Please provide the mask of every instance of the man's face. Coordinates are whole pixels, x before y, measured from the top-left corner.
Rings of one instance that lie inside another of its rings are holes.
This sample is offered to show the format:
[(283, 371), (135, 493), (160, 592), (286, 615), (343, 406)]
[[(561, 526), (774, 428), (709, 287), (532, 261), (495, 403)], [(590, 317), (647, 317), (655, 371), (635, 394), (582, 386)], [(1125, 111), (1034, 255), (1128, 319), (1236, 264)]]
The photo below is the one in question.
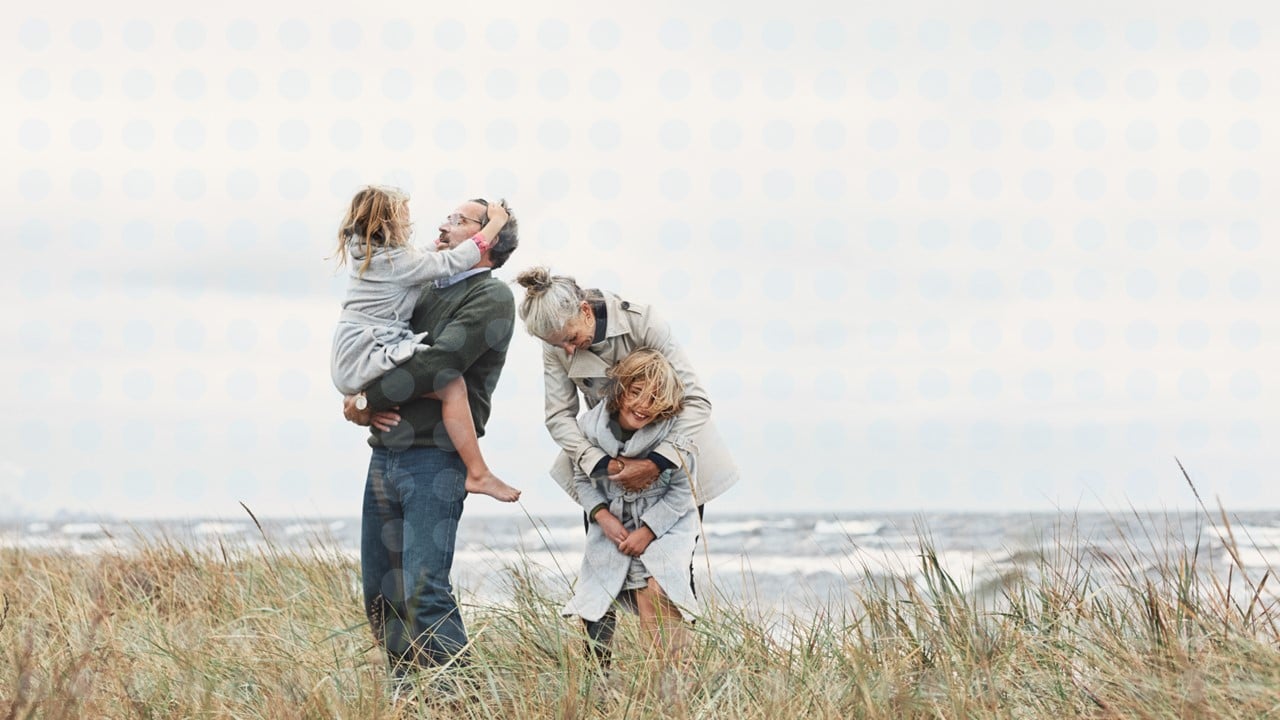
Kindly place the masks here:
[(436, 241), (436, 251), (453, 248), (478, 233), (482, 228), (486, 210), (485, 206), (475, 202), (467, 201), (458, 206), (439, 226), (439, 235)]

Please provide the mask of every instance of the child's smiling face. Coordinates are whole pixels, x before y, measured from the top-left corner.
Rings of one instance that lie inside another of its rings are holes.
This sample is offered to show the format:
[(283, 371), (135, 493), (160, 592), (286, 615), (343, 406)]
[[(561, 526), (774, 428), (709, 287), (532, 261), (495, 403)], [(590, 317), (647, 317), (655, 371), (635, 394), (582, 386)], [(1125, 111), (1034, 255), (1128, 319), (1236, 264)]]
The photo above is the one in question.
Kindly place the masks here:
[(683, 407), (684, 386), (671, 364), (654, 348), (638, 348), (617, 362), (608, 372), (610, 380), (607, 390), (608, 410), (611, 416), (616, 416), (619, 426), (624, 430), (635, 431), (652, 423), (656, 420), (666, 420), (679, 414)]
[(621, 427), (629, 431), (639, 430), (652, 422), (654, 418), (653, 408), (655, 399), (653, 393), (647, 388), (637, 384), (629, 387), (620, 399), (618, 411), (618, 422)]

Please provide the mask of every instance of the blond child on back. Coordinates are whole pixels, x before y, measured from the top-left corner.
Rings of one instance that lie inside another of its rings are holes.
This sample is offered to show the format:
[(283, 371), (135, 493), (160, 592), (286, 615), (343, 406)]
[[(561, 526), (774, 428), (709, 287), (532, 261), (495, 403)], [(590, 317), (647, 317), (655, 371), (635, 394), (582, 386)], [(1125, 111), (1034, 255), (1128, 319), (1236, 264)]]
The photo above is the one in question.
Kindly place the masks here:
[[(500, 202), (488, 204), (488, 221), (471, 240), (449, 250), (426, 252), (410, 243), (411, 229), (407, 196), (391, 188), (369, 186), (360, 190), (353, 198), (339, 229), (337, 255), (340, 266), (350, 262), (349, 282), (332, 343), (331, 374), (336, 388), (345, 395), (357, 395), (356, 408), (360, 409), (361, 390), (432, 342), (426, 333), (414, 333), (408, 322), (425, 284), (460, 273), (474, 266), (505, 224), (508, 216)], [(446, 432), (467, 468), (466, 491), (487, 494), (507, 503), (517, 500), (521, 493), (491, 473), (479, 449), (464, 381), (460, 376), (431, 396), (440, 400)]]

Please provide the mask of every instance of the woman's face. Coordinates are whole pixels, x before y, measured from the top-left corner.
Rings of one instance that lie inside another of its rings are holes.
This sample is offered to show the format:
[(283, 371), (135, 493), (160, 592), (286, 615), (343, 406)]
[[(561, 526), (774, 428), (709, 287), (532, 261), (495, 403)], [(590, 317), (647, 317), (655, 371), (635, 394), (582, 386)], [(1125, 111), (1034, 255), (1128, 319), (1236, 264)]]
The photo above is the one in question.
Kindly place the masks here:
[(548, 344), (559, 347), (571, 356), (578, 350), (585, 350), (591, 345), (595, 331), (595, 319), (594, 314), (589, 305), (585, 302), (581, 304), (580, 312), (559, 331), (551, 334), (544, 339)]
[(651, 390), (638, 384), (633, 384), (627, 388), (619, 400), (618, 417), (619, 425), (626, 430), (634, 431), (644, 427), (651, 423), (654, 418), (653, 409), (655, 402), (655, 398)]

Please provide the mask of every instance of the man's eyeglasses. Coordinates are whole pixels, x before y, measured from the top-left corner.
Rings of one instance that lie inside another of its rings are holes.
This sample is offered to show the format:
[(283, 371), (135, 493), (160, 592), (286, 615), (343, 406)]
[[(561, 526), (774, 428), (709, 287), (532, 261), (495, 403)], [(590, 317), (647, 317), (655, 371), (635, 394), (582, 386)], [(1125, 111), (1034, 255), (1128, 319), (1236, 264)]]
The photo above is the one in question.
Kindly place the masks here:
[(483, 224), (480, 220), (474, 219), (457, 213), (447, 216), (446, 221), (450, 226), (457, 227), (461, 227), (465, 222), (469, 222), (477, 224)]

